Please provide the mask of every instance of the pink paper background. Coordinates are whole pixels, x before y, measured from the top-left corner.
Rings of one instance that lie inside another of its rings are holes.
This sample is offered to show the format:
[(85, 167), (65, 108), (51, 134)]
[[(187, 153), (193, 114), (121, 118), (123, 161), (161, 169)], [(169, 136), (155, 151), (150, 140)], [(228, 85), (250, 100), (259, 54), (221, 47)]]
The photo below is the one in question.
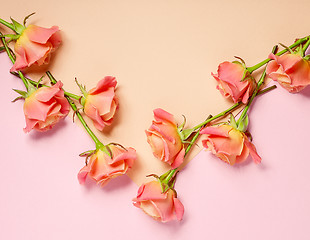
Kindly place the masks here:
[(257, 99), (250, 114), (250, 129), (257, 149), (263, 160), (261, 165), (256, 165), (250, 160), (244, 164), (232, 167), (220, 161), (207, 152), (203, 151), (189, 163), (179, 175), (176, 187), (180, 199), (185, 207), (184, 221), (162, 224), (154, 221), (132, 205), (131, 201), (139, 187), (126, 176), (116, 179), (102, 189), (91, 183), (82, 186), (78, 184), (76, 174), (83, 165), (84, 159), (77, 157), (80, 152), (93, 148), (93, 144), (85, 132), (68, 118), (46, 134), (34, 132), (27, 134), (23, 134), (24, 120), (22, 110), (22, 101), (10, 103), (17, 95), (11, 88), (23, 89), (20, 80), (8, 73), (11, 65), (6, 54), (0, 54), (1, 104), (1, 149), (2, 157), (0, 163), (1, 174), (0, 189), (0, 239), (10, 240), (89, 239), (254, 239), (309, 239), (310, 203), (310, 187), (309, 174), (310, 164), (308, 155), (309, 139), (309, 119), (310, 87), (299, 94), (290, 94), (280, 88)]

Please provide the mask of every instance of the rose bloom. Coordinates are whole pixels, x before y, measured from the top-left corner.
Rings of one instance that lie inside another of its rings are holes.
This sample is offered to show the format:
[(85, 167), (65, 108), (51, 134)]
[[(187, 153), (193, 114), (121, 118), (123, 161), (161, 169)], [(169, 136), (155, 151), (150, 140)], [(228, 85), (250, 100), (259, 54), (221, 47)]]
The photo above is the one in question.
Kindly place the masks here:
[(133, 199), (133, 203), (136, 207), (140, 208), (148, 215), (152, 217), (157, 221), (166, 222), (174, 220), (182, 220), (184, 212), (184, 208), (181, 202), (177, 199), (176, 194), (174, 190), (170, 189), (163, 194), (160, 182), (156, 181), (151, 181), (151, 182), (144, 184), (139, 188), (138, 192), (137, 197)]
[(48, 63), (50, 58), (50, 54), (59, 46), (61, 42), (61, 38), (58, 27), (54, 26), (50, 28), (44, 28), (33, 25), (29, 25), (22, 33), (18, 39), (15, 44), (14, 49), (16, 56), (16, 61), (10, 71), (17, 71), (29, 67), (34, 64), (40, 65)]
[(94, 125), (98, 130), (102, 131), (106, 125), (111, 125), (115, 113), (118, 107), (118, 102), (115, 96), (115, 89), (117, 82), (114, 77), (106, 76), (102, 80), (98, 82), (97, 86), (89, 91), (85, 99), (84, 107), (84, 111), (87, 116), (93, 120)]
[(224, 124), (220, 125), (207, 127), (201, 130), (200, 134), (207, 134), (207, 139), (202, 142), (204, 147), (212, 152), (212, 153), (225, 162), (231, 165), (245, 161), (250, 154), (253, 159), (255, 163), (260, 163), (262, 158), (257, 154), (255, 146), (251, 143), (246, 135), (242, 132), (229, 125)]
[(183, 162), (185, 153), (185, 149), (179, 134), (177, 128), (173, 115), (159, 108), (153, 111), (155, 120), (150, 127), (147, 131), (146, 129), (147, 141), (151, 146), (154, 156), (162, 161), (167, 163), (173, 167), (171, 168), (176, 168)]
[(81, 169), (78, 174), (78, 179), (81, 184), (85, 182), (87, 175), (94, 180), (103, 187), (111, 179), (124, 174), (131, 168), (136, 158), (136, 152), (134, 148), (129, 148), (126, 150), (121, 147), (114, 145), (108, 145), (112, 153), (112, 158), (105, 152), (99, 149), (91, 156), (86, 166)]
[(218, 66), (218, 70), (217, 74), (212, 74), (212, 75), (218, 83), (217, 88), (221, 93), (225, 97), (231, 97), (234, 102), (236, 103), (240, 101), (244, 103), (248, 102), (249, 97), (253, 92), (256, 86), (255, 80), (251, 77), (250, 73), (246, 73), (244, 81), (244, 75), (246, 68), (242, 64), (229, 62), (225, 61)]
[(67, 116), (68, 112), (69, 114), (70, 107), (68, 102), (64, 96), (64, 91), (61, 89), (63, 85), (59, 80), (56, 84), (50, 87), (42, 87), (31, 93), (29, 97), (26, 98), (23, 108), (26, 122), (26, 126), (24, 129), (25, 132), (29, 132), (33, 129), (40, 131), (45, 131), (50, 129), (61, 119)]
[(291, 93), (295, 93), (300, 91), (310, 84), (310, 62), (302, 58), (300, 55), (296, 54), (289, 53), (284, 55), (278, 56), (271, 54), (269, 56), (270, 59), (273, 59), (273, 61), (269, 62), (267, 66), (266, 71), (268, 77), (279, 83), (283, 87)]

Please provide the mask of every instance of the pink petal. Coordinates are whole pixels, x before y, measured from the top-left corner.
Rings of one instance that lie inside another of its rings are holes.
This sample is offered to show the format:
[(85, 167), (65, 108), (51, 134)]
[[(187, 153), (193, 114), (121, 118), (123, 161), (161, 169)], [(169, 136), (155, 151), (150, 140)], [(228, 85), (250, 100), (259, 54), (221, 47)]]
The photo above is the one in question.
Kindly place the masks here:
[(100, 131), (102, 131), (105, 126), (105, 123), (101, 117), (97, 109), (91, 104), (85, 104), (84, 111), (87, 116), (92, 119), (95, 127)]
[(218, 70), (218, 76), (221, 80), (230, 84), (236, 88), (238, 88), (238, 86), (241, 82), (239, 81), (242, 79), (244, 71), (244, 67), (240, 64), (233, 63), (229, 62), (224, 62), (220, 64)]
[(78, 180), (80, 184), (83, 184), (85, 181), (90, 169), (88, 164), (87, 166), (85, 166), (79, 171), (78, 176)]
[(89, 94), (94, 95), (95, 95), (108, 90), (108, 89), (112, 87), (115, 88), (117, 83), (115, 77), (110, 76), (106, 76), (106, 77), (98, 82), (97, 86), (89, 91)]
[(36, 100), (34, 97), (31, 97), (31, 99), (26, 98), (24, 105), (24, 113), (28, 118), (43, 121), (46, 119), (47, 115), (50, 110), (56, 103), (55, 101), (54, 103), (49, 105)]
[(155, 120), (161, 122), (169, 122), (173, 124), (174, 125), (176, 125), (173, 115), (169, 113), (162, 109), (158, 108), (154, 110), (153, 111)]
[(110, 146), (113, 156), (113, 158), (110, 162), (109, 160), (109, 164), (113, 164), (118, 162), (121, 161), (126, 161), (126, 163), (130, 163), (132, 164), (127, 164), (131, 166), (134, 161), (137, 158), (135, 149), (131, 148), (128, 148), (126, 152), (124, 149), (121, 153), (117, 154), (114, 155), (115, 151), (113, 149), (115, 148), (111, 148), (114, 146)]
[(228, 131), (224, 131), (221, 129), (220, 128), (211, 126), (212, 127), (206, 127), (201, 130), (200, 129), (200, 134), (206, 134), (219, 137), (229, 137), (229, 133)]
[(93, 95), (89, 94), (86, 98), (86, 102), (85, 105), (88, 104), (92, 104), (98, 111), (101, 116), (110, 112), (111, 110), (111, 108), (112, 102), (115, 96), (114, 88), (110, 88), (105, 91), (100, 93), (95, 94), (97, 95)]
[[(46, 44), (47, 42), (53, 35), (54, 34), (59, 31), (59, 28), (56, 26), (54, 26), (50, 28), (45, 28), (33, 25), (29, 25), (26, 29), (25, 32), (30, 40), (34, 42), (42, 44)], [(53, 39), (54, 42), (57, 39)], [(56, 41), (59, 42), (59, 41), (60, 40)]]
[(178, 154), (171, 165), (172, 168), (176, 168), (178, 167), (183, 163), (185, 154), (185, 150), (183, 147), (182, 149)]
[(25, 50), (27, 61), (29, 66), (35, 63), (38, 63), (38, 65), (41, 65), (45, 62), (43, 62), (50, 52), (52, 48), (53, 47), (48, 45), (43, 45), (33, 42), (27, 41), (23, 46)]
[(183, 217), (184, 213), (184, 207), (182, 203), (176, 198), (172, 199), (174, 200), (174, 203), (175, 213), (178, 221), (181, 221)]
[(140, 201), (153, 200), (162, 199), (166, 199), (167, 197), (167, 193), (163, 194), (162, 191), (160, 183), (156, 181), (152, 181), (150, 182), (145, 184), (143, 188), (143, 193), (142, 191), (139, 195), (138, 193), (137, 199)]
[(26, 53), (24, 48), (22, 47), (21, 47), (17, 49), (16, 50), (16, 46), (15, 48), (16, 60), (14, 64), (10, 70), (12, 72), (20, 70), (28, 66), (28, 63)]
[(244, 142), (245, 144), (248, 148), (250, 152), (250, 154), (256, 164), (260, 163), (261, 162), (261, 158), (257, 153), (255, 146), (247, 139)]
[(174, 220), (175, 216), (174, 209), (174, 197), (172, 193), (172, 190), (168, 190), (167, 194), (167, 198), (164, 200), (153, 200), (154, 207), (155, 207), (160, 215), (162, 223), (163, 222), (167, 222), (173, 220)]
[(43, 102), (47, 102), (55, 96), (60, 91), (62, 91), (61, 88), (63, 85), (59, 80), (56, 84), (50, 87), (43, 87), (39, 88), (35, 95), (35, 98), (40, 101)]
[(31, 131), (35, 126), (38, 122), (38, 120), (32, 119), (30, 119), (26, 116), (25, 115), (26, 127), (23, 129), (25, 133), (27, 133)]

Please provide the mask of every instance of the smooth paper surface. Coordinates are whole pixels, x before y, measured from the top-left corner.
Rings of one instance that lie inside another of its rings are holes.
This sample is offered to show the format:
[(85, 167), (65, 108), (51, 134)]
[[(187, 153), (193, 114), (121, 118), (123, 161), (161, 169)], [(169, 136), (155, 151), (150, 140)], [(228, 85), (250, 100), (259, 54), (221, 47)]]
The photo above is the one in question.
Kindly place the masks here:
[(32, 68), (27, 74), (37, 79), (48, 68), (57, 79), (63, 81), (65, 90), (80, 93), (74, 82), (75, 77), (90, 90), (100, 79), (107, 75), (115, 76), (118, 81), (117, 95), (121, 104), (114, 123), (102, 133), (97, 132), (103, 142), (117, 142), (137, 149), (138, 157), (136, 164), (127, 176), (115, 179), (102, 189), (89, 181), (84, 187), (77, 182), (77, 174), (85, 162), (77, 154), (94, 148), (92, 141), (80, 125), (67, 118), (49, 132), (24, 134), (22, 129), (25, 125), (22, 109), (22, 101), (10, 103), (17, 95), (11, 88), (23, 89), (21, 81), (8, 73), (11, 65), (5, 53), (0, 53), (0, 66), (2, 117), (1, 153), (0, 211), (1, 239), (12, 240), (109, 238), (118, 239), (233, 239), (308, 239), (307, 224), (310, 219), (310, 194), (308, 150), (310, 88), (298, 94), (290, 94), (280, 87), (274, 91), (256, 99), (250, 112), (250, 128), (255, 146), (262, 159), (262, 164), (256, 165), (250, 159), (244, 164), (232, 167), (222, 162), (204, 150), (194, 157), (202, 148), (200, 142), (186, 160), (190, 162), (178, 176), (176, 187), (179, 198), (185, 206), (184, 220), (180, 223), (161, 224), (154, 221), (140, 210), (132, 206), (131, 200), (136, 194), (139, 185), (147, 180), (146, 175), (151, 173), (160, 174), (169, 168), (153, 157), (144, 132), (151, 124), (154, 109), (160, 107), (175, 115), (180, 124), (183, 120), (182, 113), (187, 117), (188, 127), (203, 121), (210, 114), (216, 114), (230, 106), (231, 102), (225, 100), (215, 88), (216, 84), (210, 73), (216, 72), (218, 64), (226, 60), (232, 61), (235, 55), (242, 57), (249, 67), (266, 58), (274, 45), (280, 42), (289, 46), (295, 39), (310, 34), (307, 26), (309, 1), (261, 1), (257, 2), (239, 1), (128, 1), (103, 1), (81, 2), (56, 0), (52, 2), (31, 0), (25, 4), (20, 1), (1, 3), (1, 18), (8, 20), (10, 16), (19, 21), (33, 11), (37, 13), (27, 21), (44, 27), (55, 25), (60, 27), (63, 40), (62, 46), (53, 54), (51, 65), (44, 69)]

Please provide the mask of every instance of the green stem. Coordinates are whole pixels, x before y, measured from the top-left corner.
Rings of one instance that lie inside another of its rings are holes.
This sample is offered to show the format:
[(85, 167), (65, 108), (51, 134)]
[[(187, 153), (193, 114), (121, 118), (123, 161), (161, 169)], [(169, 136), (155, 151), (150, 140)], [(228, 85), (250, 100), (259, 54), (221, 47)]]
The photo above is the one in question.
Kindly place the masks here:
[[(7, 42), (6, 42), (4, 37), (1, 32), (1, 40), (5, 49), (6, 52), (8, 56), (14, 65), (15, 62), (15, 59), (10, 50), (8, 47)], [(26, 79), (21, 71), (18, 71), (18, 74), (19, 76), (22, 80), (28, 92), (29, 88), (29, 83), (27, 79)]]
[[(77, 108), (77, 107), (73, 101), (71, 100), (69, 96), (66, 96), (66, 98), (68, 101), (71, 107), (76, 114), (83, 126), (92, 139), (95, 143), (96, 145), (96, 149), (100, 149), (100, 148), (104, 147), (104, 144), (100, 142), (100, 141), (92, 131), (89, 127), (84, 119)], [(48, 70), (46, 73), (52, 83), (55, 84), (58, 82)]]
[(309, 46), (310, 44), (310, 37), (303, 47), (302, 51), (303, 49), (303, 57), (305, 53), (305, 52)]
[[(199, 136), (200, 134), (199, 132), (201, 128), (202, 128), (206, 125), (202, 125), (204, 126), (201, 126), (197, 132), (195, 134), (187, 147), (185, 151), (185, 153), (184, 158), (190, 150), (192, 146)], [(212, 118), (212, 114), (211, 116), (210, 114), (206, 120), (210, 119)]]
[(64, 94), (67, 96), (76, 100), (80, 100), (81, 96), (68, 92), (64, 91)]
[[(243, 103), (239, 102), (238, 102), (226, 110), (218, 114), (217, 115), (207, 119), (203, 122), (199, 124), (192, 128), (194, 130), (196, 130), (202, 127), (212, 121), (219, 118), (224, 116), (226, 115), (238, 107)], [(265, 93), (270, 91), (276, 88), (275, 84), (274, 86), (272, 86), (257, 92), (256, 95), (257, 96), (258, 96)], [(262, 83), (258, 83), (259, 87), (263, 84)]]
[(261, 90), (257, 93), (257, 97), (258, 96), (265, 93), (277, 88), (277, 87), (278, 86), (274, 85), (272, 86), (271, 86), (267, 88)]
[(0, 23), (4, 25), (9, 28), (15, 32), (16, 32), (14, 27), (13, 24), (10, 23), (0, 18)]
[[(248, 67), (247, 70), (251, 73), (261, 67), (268, 63), (268, 62), (272, 60), (273, 59), (268, 58), (259, 63), (251, 67)], [(309, 36), (302, 38), (296, 41), (296, 42), (289, 46), (290, 49), (292, 49), (308, 40), (309, 38)], [(275, 55), (279, 56), (287, 52), (288, 50), (289, 49), (285, 49), (281, 51), (276, 54)]]
[[(65, 95), (76, 100), (80, 100), (81, 96), (68, 92), (64, 91), (64, 95)], [(45, 87), (49, 87), (49, 86), (42, 84), (37, 84), (39, 83), (29, 78), (26, 77), (24, 78), (32, 84), (36, 86), (38, 85), (41, 86)], [(14, 72), (11, 72), (11, 74), (13, 74), (15, 76), (20, 77), (18, 73)]]
[(168, 171), (170, 171), (170, 172), (166, 177), (164, 181), (168, 183), (170, 180), (174, 175), (177, 170), (177, 168), (173, 169)]
[(192, 128), (195, 130), (196, 130), (202, 127), (212, 121), (216, 119), (224, 116), (232, 111), (238, 107), (243, 103), (239, 102), (235, 104), (226, 110), (218, 114), (217, 115), (207, 119), (203, 122), (199, 124)]
[(245, 107), (242, 112), (242, 113), (239, 118), (237, 122), (237, 126), (239, 122), (239, 120), (241, 120), (245, 117), (250, 106), (257, 94), (259, 89), (263, 83), (266, 75), (266, 68), (260, 78), (256, 88), (253, 93), (250, 99)]

